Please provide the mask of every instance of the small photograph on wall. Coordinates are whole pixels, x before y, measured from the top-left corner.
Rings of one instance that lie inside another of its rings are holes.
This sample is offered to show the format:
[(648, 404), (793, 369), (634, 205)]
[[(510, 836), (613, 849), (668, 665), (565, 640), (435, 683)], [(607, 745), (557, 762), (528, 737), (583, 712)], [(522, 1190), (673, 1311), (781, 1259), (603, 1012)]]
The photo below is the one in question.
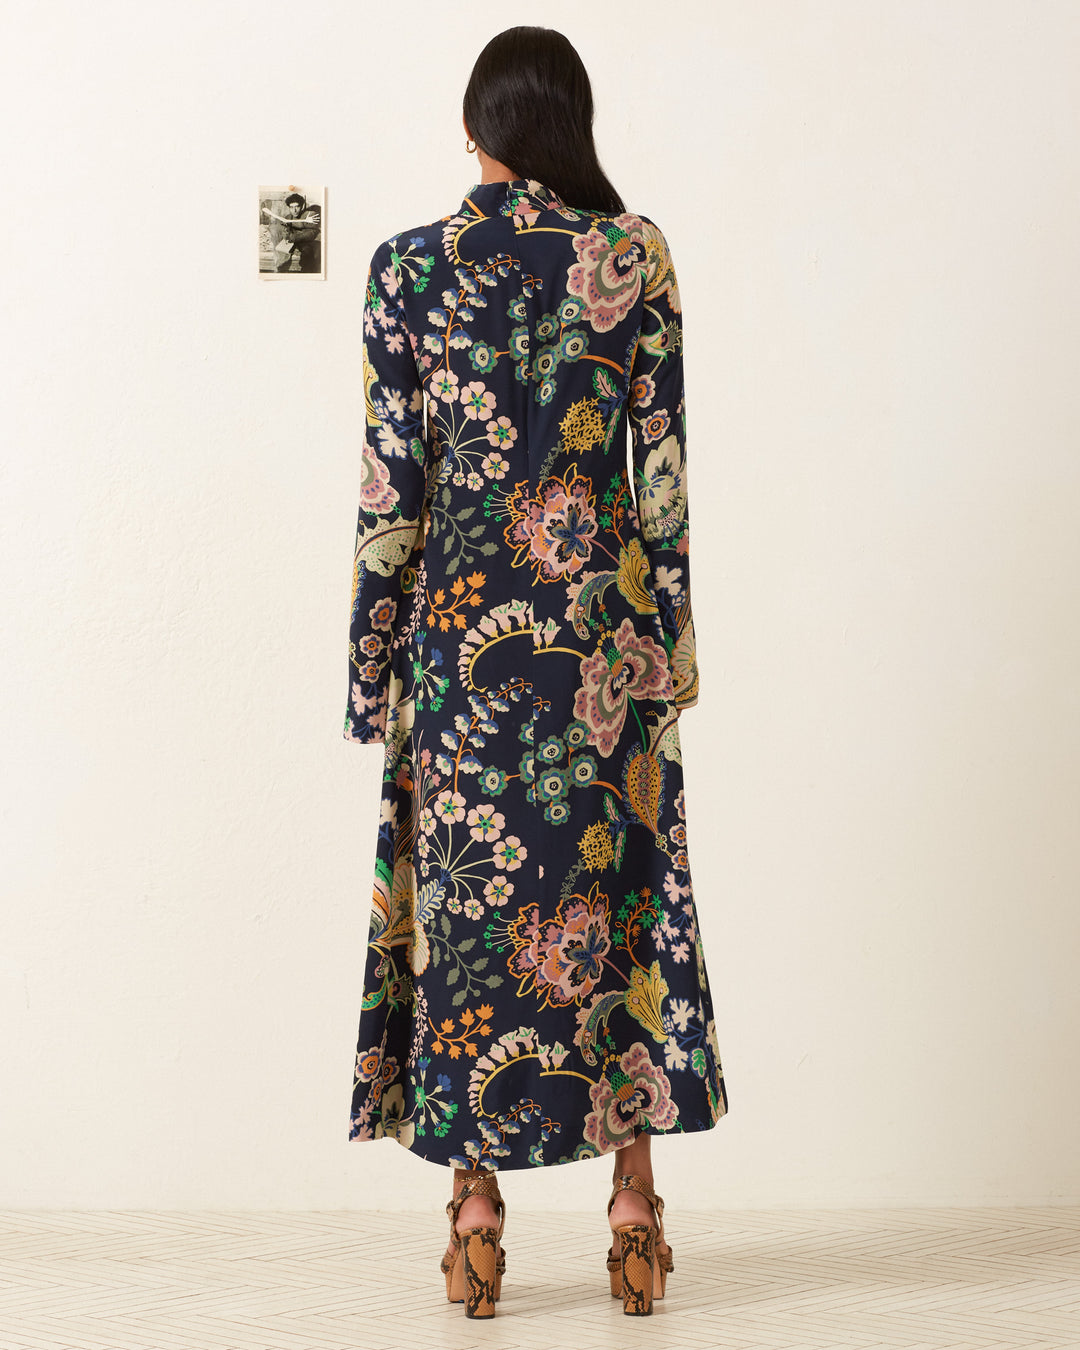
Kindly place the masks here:
[(325, 188), (289, 185), (285, 187), (259, 187), (259, 273), (263, 276), (309, 275), (324, 278), (323, 235)]

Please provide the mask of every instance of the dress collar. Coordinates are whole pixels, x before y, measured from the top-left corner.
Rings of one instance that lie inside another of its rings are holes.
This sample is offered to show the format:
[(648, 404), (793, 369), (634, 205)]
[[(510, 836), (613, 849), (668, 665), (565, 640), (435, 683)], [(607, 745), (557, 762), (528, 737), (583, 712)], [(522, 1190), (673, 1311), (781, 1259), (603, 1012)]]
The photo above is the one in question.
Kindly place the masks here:
[(545, 209), (558, 208), (567, 210), (566, 204), (555, 190), (534, 179), (519, 178), (473, 184), (461, 204), (460, 215), (489, 217), (498, 214), (509, 216), (528, 216)]

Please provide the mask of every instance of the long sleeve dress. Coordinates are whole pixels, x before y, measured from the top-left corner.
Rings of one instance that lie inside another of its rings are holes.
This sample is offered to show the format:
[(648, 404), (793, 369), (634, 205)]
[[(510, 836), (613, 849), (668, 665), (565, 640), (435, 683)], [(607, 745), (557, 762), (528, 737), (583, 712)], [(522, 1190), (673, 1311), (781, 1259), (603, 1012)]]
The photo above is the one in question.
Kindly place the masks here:
[(678, 716), (698, 701), (698, 676), (690, 586), (681, 298), (665, 236), (646, 215), (573, 209), (536, 179), (474, 184), (454, 213), (381, 242), (369, 264), (363, 322), (364, 442), (350, 622), (346, 739), (384, 746), (383, 782), (349, 1139), (389, 1138), (434, 1163), (499, 1170), (566, 1163), (619, 1149), (641, 1132), (657, 1135), (708, 1130), (727, 1112), (727, 1096), (690, 870)]

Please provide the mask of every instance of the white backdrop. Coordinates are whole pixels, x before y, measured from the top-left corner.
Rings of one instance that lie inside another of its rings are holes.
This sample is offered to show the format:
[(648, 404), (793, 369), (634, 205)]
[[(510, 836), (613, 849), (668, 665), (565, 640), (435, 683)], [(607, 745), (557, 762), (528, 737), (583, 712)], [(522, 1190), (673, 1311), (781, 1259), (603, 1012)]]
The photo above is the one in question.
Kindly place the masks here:
[[(474, 57), (496, 30), (524, 21), (560, 28), (577, 46), (593, 79), (600, 160), (629, 205), (656, 218), (671, 244), (685, 305), (690, 516), (702, 701), (684, 717), (689, 845), (731, 1106), (713, 1132), (656, 1144), (657, 1186), (671, 1206), (1079, 1203), (1080, 871), (1080, 530), (1079, 7), (1063, 0), (665, 4), (627, 0), (616, 15), (575, 5), (446, 5), (190, 3), (182, 7), (60, 1), (10, 9), (3, 63), (3, 514), (2, 1093), (0, 1207), (434, 1208), (441, 1213), (450, 1175), (393, 1144), (347, 1142), (382, 752), (344, 742), (349, 598), (363, 419), (360, 318), (368, 257), (382, 238), (450, 212), (479, 175), (461, 129), (460, 101)], [(327, 281), (262, 284), (253, 273), (256, 188), (282, 181), (327, 184)], [(596, 1205), (600, 1237), (609, 1160), (506, 1178), (510, 1205)]]

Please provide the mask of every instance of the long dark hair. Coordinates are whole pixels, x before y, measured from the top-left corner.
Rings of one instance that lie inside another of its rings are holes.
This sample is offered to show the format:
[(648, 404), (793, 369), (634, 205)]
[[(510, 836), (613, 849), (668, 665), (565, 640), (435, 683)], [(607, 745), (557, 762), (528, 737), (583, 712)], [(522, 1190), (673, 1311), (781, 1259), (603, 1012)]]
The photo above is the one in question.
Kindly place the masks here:
[(625, 210), (623, 201), (599, 165), (592, 129), (594, 111), (590, 80), (576, 49), (562, 33), (543, 26), (513, 26), (490, 39), (475, 61), (463, 99), (463, 113), (471, 136), (488, 156), (512, 169), (517, 177), (537, 180), (553, 189), (568, 206), (618, 215)]

